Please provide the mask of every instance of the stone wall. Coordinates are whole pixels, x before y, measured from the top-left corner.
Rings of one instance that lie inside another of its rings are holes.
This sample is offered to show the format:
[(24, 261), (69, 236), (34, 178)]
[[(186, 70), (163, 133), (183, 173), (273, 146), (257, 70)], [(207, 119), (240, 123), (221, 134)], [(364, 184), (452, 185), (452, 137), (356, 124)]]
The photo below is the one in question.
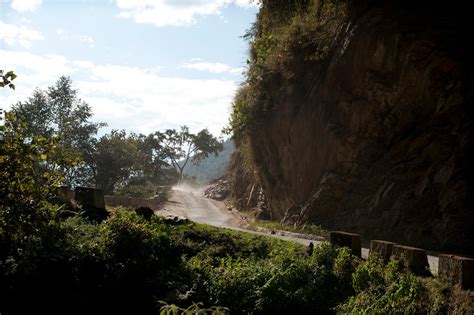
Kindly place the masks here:
[(154, 210), (158, 209), (164, 200), (160, 197), (152, 198), (136, 198), (132, 197), (112, 196), (105, 196), (105, 205), (112, 207), (121, 206), (134, 209), (141, 207), (148, 207)]

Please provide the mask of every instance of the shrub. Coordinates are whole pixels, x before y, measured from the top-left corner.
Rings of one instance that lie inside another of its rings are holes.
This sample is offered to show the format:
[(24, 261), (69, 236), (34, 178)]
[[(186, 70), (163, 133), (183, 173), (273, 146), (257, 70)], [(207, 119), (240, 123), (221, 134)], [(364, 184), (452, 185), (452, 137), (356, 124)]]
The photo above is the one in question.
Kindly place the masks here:
[(344, 303), (338, 306), (338, 311), (342, 313), (373, 314), (408, 314), (431, 313), (436, 314), (446, 312), (445, 305), (441, 301), (446, 301), (446, 293), (442, 286), (430, 285), (438, 281), (431, 279), (423, 279), (410, 273), (404, 268), (400, 262), (394, 260), (384, 267), (380, 261), (374, 260), (359, 265), (352, 277), (353, 288), (357, 294), (351, 297)]
[(265, 257), (249, 257), (245, 259), (231, 257), (217, 258), (195, 256), (189, 263), (194, 279), (193, 293), (188, 298), (206, 302), (210, 304), (225, 306), (231, 310), (244, 313), (253, 312), (263, 313), (298, 312), (315, 312), (326, 313), (343, 300), (351, 293), (350, 278), (355, 266), (352, 262), (358, 260), (346, 249), (334, 249), (328, 244), (316, 246), (313, 256), (307, 257), (302, 246), (276, 247)]

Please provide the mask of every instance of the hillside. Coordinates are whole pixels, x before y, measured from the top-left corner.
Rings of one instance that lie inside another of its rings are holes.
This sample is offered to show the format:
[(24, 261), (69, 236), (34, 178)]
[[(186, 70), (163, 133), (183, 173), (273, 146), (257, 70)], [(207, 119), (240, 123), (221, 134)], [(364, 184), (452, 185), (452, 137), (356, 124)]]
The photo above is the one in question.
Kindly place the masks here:
[(329, 229), (340, 229), (360, 233), (365, 237), (380, 238), (438, 250), (455, 250), (474, 254), (473, 208), (472, 126), (472, 61), (468, 58), (472, 53), (467, 42), (467, 19), (460, 1), (448, 6), (429, 1), (357, 1), (291, 2), (283, 1), (264, 1), (255, 26), (247, 33), (251, 40), (251, 58), (247, 81), (241, 88), (234, 102), (232, 125), (239, 153), (235, 155), (233, 166), (236, 200), (244, 199), (254, 185), (262, 185), (272, 219), (303, 225), (308, 222), (320, 224)]
[(235, 145), (231, 139), (227, 139), (224, 143), (223, 151), (217, 156), (211, 155), (207, 158), (203, 160), (197, 165), (190, 163), (185, 168), (183, 173), (188, 176), (196, 177), (197, 180), (202, 183), (206, 183), (213, 179), (215, 179), (225, 175), (231, 156), (235, 149)]

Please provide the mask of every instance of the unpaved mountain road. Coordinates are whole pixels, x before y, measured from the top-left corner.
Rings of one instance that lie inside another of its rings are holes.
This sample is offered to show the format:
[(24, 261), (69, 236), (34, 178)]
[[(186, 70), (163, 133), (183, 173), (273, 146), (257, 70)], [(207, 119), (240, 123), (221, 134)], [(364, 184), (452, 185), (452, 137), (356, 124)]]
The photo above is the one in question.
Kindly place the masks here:
[[(243, 228), (245, 223), (239, 214), (226, 210), (225, 203), (205, 198), (201, 190), (195, 189), (184, 185), (176, 187), (171, 190), (171, 196), (164, 206), (164, 209), (159, 211), (158, 214), (163, 215), (177, 215), (186, 217), (193, 221), (218, 227), (241, 231), (256, 234), (270, 236), (282, 239), (288, 241), (295, 241), (308, 246), (311, 241), (315, 244), (323, 242), (318, 240), (312, 240), (294, 236), (292, 233), (277, 233), (273, 234), (255, 231)], [(432, 274), (438, 274), (438, 256), (428, 255), (428, 261)], [(362, 248), (362, 258), (367, 259), (369, 252), (369, 248)]]

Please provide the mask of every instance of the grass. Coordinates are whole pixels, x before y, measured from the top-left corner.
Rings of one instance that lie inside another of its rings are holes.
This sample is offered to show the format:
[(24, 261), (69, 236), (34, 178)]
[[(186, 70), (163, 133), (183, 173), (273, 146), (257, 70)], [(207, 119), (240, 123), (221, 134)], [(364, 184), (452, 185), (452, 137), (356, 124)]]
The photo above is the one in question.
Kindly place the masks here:
[(323, 228), (319, 225), (309, 224), (302, 226), (296, 226), (284, 224), (277, 222), (273, 221), (259, 220), (255, 219), (254, 221), (250, 223), (250, 227), (260, 227), (269, 229), (274, 230), (279, 230), (302, 234), (313, 235), (323, 237), (328, 237), (328, 231)]

